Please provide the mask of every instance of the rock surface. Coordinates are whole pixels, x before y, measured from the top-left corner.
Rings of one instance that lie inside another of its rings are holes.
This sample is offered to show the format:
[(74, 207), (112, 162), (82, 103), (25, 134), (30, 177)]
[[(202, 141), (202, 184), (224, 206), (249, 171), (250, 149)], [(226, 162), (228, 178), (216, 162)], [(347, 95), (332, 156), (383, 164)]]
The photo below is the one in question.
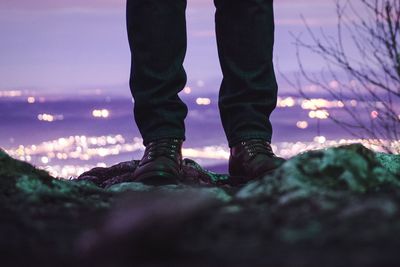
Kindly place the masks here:
[(153, 187), (132, 181), (132, 173), (138, 161), (125, 162), (108, 168), (96, 168), (83, 174), (76, 180), (58, 180), (26, 163), (13, 159), (0, 150), (0, 266), (238, 266), (397, 266), (400, 261), (399, 247), (400, 221), (400, 155), (377, 154), (358, 144), (303, 153), (289, 160), (271, 175), (244, 185), (238, 185), (240, 181), (231, 181), (227, 175), (213, 173), (203, 169), (193, 160), (185, 159), (185, 178), (181, 185)]

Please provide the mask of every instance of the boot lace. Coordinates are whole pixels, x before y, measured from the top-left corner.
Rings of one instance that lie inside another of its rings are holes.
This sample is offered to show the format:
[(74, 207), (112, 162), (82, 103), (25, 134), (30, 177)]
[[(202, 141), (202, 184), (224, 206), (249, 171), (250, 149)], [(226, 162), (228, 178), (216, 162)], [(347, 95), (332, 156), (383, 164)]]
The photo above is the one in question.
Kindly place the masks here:
[(175, 160), (180, 151), (179, 139), (161, 139), (150, 142), (150, 143), (147, 147), (147, 158), (149, 159), (153, 159), (160, 156), (164, 156), (172, 159)]
[(264, 154), (270, 157), (274, 157), (276, 156), (273, 151), (271, 147), (271, 145), (268, 141), (260, 139), (252, 139), (250, 140), (242, 141), (241, 143), (244, 147), (248, 153), (251, 158), (257, 155), (258, 154)]

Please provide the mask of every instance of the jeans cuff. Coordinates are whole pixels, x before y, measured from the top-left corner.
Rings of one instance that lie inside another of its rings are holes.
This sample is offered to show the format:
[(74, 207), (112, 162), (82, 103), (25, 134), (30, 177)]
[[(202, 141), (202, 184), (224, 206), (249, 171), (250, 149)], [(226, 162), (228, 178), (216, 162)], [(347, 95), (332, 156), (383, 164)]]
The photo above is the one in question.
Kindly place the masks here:
[(236, 135), (234, 137), (228, 138), (228, 144), (230, 148), (231, 148), (236, 145), (243, 141), (251, 139), (262, 139), (266, 141), (271, 142), (272, 136), (271, 134), (265, 133), (248, 133), (244, 134)]
[(143, 137), (143, 145), (146, 146), (147, 146), (147, 144), (153, 141), (164, 138), (173, 138), (180, 139), (184, 141), (186, 140), (185, 135), (184, 133), (177, 131), (175, 132), (167, 132), (154, 134)]

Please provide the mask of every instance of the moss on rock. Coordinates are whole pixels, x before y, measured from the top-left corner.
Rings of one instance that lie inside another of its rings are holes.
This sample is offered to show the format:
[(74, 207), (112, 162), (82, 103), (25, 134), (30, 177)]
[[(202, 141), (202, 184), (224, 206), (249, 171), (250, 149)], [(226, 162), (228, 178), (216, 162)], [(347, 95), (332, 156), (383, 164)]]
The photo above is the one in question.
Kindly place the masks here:
[(0, 243), (0, 264), (6, 266), (90, 266), (130, 266), (134, 263), (143, 266), (194, 266), (242, 266), (246, 265), (259, 266), (392, 266), (399, 262), (398, 248), (400, 244), (396, 234), (400, 232), (400, 171), (399, 155), (375, 153), (359, 144), (355, 144), (302, 153), (290, 159), (271, 175), (239, 187), (230, 187), (227, 175), (210, 173), (192, 160), (185, 159), (186, 174), (190, 175), (189, 184), (156, 187), (134, 182), (131, 174), (138, 161), (124, 162), (108, 168), (97, 168), (86, 173), (79, 180), (62, 180), (51, 177), (48, 173), (25, 162), (13, 159), (0, 149)]
[(273, 176), (268, 176), (259, 181), (251, 182), (240, 191), (238, 192), (237, 197), (242, 198), (252, 198), (261, 196), (268, 197), (276, 197), (285, 194), (285, 196), (293, 198), (298, 197), (306, 198), (315, 195), (327, 195), (332, 196), (337, 192), (340, 194), (346, 192), (354, 194), (359, 193), (364, 193), (368, 191), (376, 191), (383, 187), (387, 187), (400, 188), (400, 177), (393, 173), (383, 165), (377, 158), (375, 153), (360, 144), (349, 145), (329, 148), (322, 150), (311, 151), (299, 154), (283, 164), (280, 169), (275, 172)]

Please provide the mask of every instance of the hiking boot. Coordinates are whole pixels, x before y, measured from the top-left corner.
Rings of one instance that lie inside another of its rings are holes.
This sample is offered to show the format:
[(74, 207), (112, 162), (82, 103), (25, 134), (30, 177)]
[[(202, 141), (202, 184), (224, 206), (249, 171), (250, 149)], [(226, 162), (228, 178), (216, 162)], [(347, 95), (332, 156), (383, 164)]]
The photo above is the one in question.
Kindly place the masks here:
[(272, 150), (271, 145), (268, 141), (260, 139), (249, 139), (241, 142), (230, 149), (229, 168), (230, 179), (238, 184), (246, 182), (250, 180), (261, 178), (265, 175), (271, 173), (285, 162), (285, 159), (275, 155)]
[(157, 185), (178, 184), (181, 178), (182, 166), (182, 153), (181, 151), (183, 140), (174, 138), (165, 138), (157, 140), (151, 142), (146, 146), (144, 154), (133, 174), (134, 177), (134, 181), (140, 182), (151, 185)]

